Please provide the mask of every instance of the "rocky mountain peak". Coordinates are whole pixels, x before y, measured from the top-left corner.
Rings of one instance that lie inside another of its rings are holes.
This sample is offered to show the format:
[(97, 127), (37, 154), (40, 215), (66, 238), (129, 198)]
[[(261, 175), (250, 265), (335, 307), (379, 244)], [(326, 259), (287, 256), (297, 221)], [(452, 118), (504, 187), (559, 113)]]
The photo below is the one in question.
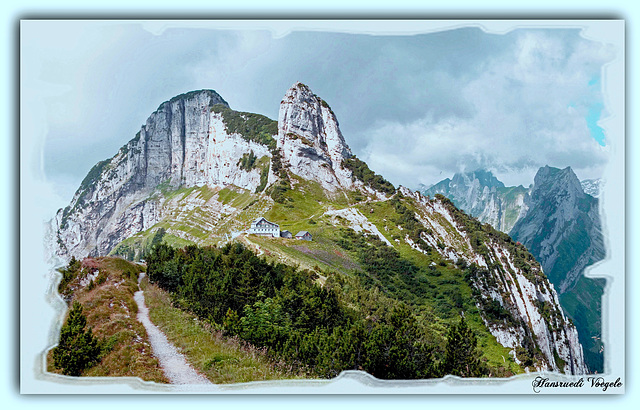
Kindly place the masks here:
[(175, 103), (189, 101), (193, 101), (195, 105), (208, 106), (212, 106), (217, 104), (221, 104), (229, 108), (229, 104), (215, 91), (211, 89), (201, 89), (192, 91), (178, 95), (160, 104), (157, 111), (165, 109)]
[(457, 173), (450, 179), (448, 178), (423, 191), (424, 194), (430, 195), (441, 194), (451, 199), (455, 205), (482, 221), (490, 224), (499, 230), (508, 231), (512, 227), (522, 210), (525, 192), (524, 188), (518, 188), (514, 190), (506, 190), (504, 184), (500, 181), (488, 170), (479, 169), (474, 171), (465, 173)]
[[(526, 216), (518, 221), (511, 232), (512, 236), (527, 246), (533, 254), (541, 259), (543, 267), (549, 279), (557, 285), (561, 294), (574, 285), (584, 267), (602, 257), (604, 252), (598, 212), (598, 200), (584, 193), (579, 179), (570, 167), (562, 169), (546, 166), (541, 168), (536, 175), (533, 189), (527, 200), (529, 210)], [(579, 262), (568, 273), (565, 265), (567, 260), (575, 260)], [(573, 237), (574, 243), (570, 246), (562, 244)], [(583, 238), (590, 238), (587, 242)]]
[(504, 187), (504, 184), (500, 181), (493, 175), (491, 171), (483, 170), (484, 169), (479, 169), (472, 172), (464, 173), (456, 173), (451, 181), (453, 184), (467, 186), (475, 185), (481, 188), (487, 187), (489, 188), (500, 187)]
[(559, 193), (563, 193), (581, 197), (584, 193), (582, 186), (578, 178), (571, 168), (567, 167), (563, 169), (556, 168), (548, 166), (544, 166), (539, 169), (534, 179), (534, 185), (532, 195), (537, 195), (544, 196), (553, 193), (554, 197)]
[(351, 157), (352, 154), (339, 128), (337, 118), (327, 103), (311, 91), (308, 86), (297, 81), (286, 93), (280, 105), (278, 124), (278, 147), (281, 151), (284, 160), (289, 166), (289, 170), (295, 174), (307, 179), (318, 180), (325, 189), (332, 191), (342, 188), (350, 188), (353, 183), (350, 172), (341, 166), (343, 160)]
[[(72, 203), (59, 211), (51, 224), (49, 241), (57, 256), (64, 258), (105, 255), (112, 252), (134, 258), (158, 240), (177, 246), (192, 243), (203, 245), (220, 244), (237, 237), (251, 219), (271, 213), (281, 219), (279, 223), (311, 230), (316, 223), (313, 218), (333, 225), (331, 214), (343, 216), (336, 228), (349, 223), (354, 232), (368, 231), (376, 234), (387, 246), (425, 254), (424, 263), (433, 263), (434, 251), (439, 253), (445, 269), (449, 270), (454, 260), (457, 267), (466, 266), (478, 295), (487, 329), (501, 345), (509, 348), (516, 363), (528, 357), (538, 368), (576, 373), (584, 372), (582, 353), (574, 327), (564, 320), (554, 288), (547, 282), (536, 262), (519, 256), (523, 250), (496, 233), (486, 234), (486, 230), (442, 198), (430, 199), (401, 187), (391, 202), (384, 198), (396, 192), (394, 187), (352, 155), (341, 132), (335, 115), (328, 104), (303, 84), (297, 82), (286, 93), (281, 103), (278, 123), (258, 114), (235, 111), (213, 90), (202, 90), (183, 94), (161, 104), (136, 135), (110, 159), (100, 162), (89, 172)], [(477, 171), (465, 177), (473, 183), (466, 188), (459, 186), (462, 199), (475, 210), (483, 203), (489, 211), (485, 216), (491, 220), (506, 220), (510, 209), (501, 214), (491, 210), (501, 210), (499, 191), (502, 187), (491, 173)], [(295, 190), (297, 183), (306, 200), (319, 201), (318, 209), (297, 201), (297, 192), (279, 202), (276, 194), (288, 184)], [(352, 204), (346, 189), (361, 188), (367, 199), (352, 199), (370, 210), (363, 214), (357, 207), (332, 199), (343, 195)], [(380, 217), (388, 212), (405, 215), (398, 222), (381, 224)], [(334, 195), (317, 194), (299, 179), (315, 182)], [(461, 293), (457, 291), (450, 301), (455, 304), (463, 303)], [(407, 282), (407, 292), (427, 284)], [(330, 236), (318, 241), (323, 247), (335, 240)], [(472, 243), (466, 229), (472, 229), (476, 239)], [(295, 263), (296, 257), (283, 259)], [(546, 307), (547, 315), (536, 301)], [(520, 348), (528, 349), (523, 357)]]
[(583, 273), (587, 267), (605, 258), (604, 240), (601, 229), (598, 200), (584, 192), (581, 184), (576, 175), (570, 167), (562, 169), (546, 166), (539, 169), (535, 177), (535, 182), (530, 196), (526, 198), (527, 212), (514, 226), (510, 233), (513, 238), (525, 245), (540, 262), (548, 279), (555, 287), (563, 300), (570, 301), (564, 305), (567, 312), (576, 322), (581, 341), (585, 348), (586, 363), (592, 370), (603, 371), (603, 357), (599, 338), (601, 334), (601, 302), (605, 284), (602, 279), (587, 278)]

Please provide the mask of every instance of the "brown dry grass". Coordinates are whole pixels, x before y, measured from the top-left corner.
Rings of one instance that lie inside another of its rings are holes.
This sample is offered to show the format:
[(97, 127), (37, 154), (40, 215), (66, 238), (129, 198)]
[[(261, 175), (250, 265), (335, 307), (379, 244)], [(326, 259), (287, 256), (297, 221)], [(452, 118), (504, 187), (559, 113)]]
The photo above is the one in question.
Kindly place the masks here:
[[(153, 355), (144, 326), (136, 319), (138, 308), (132, 296), (138, 290), (137, 279), (142, 267), (119, 258), (105, 257), (103, 258), (88, 258), (83, 261), (83, 272), (73, 282), (74, 293), (71, 303), (76, 300), (82, 304), (87, 321), (96, 336), (110, 341), (114, 346), (97, 365), (83, 372), (82, 376), (106, 376), (117, 377), (128, 376), (139, 377), (143, 380), (164, 383), (168, 383), (157, 360)], [(92, 272), (96, 269), (100, 270), (99, 279), (93, 283), (100, 282), (104, 277), (104, 282), (91, 289), (90, 285), (81, 286), (81, 280), (88, 272)], [(51, 351), (47, 358), (47, 371), (61, 373), (53, 367)]]

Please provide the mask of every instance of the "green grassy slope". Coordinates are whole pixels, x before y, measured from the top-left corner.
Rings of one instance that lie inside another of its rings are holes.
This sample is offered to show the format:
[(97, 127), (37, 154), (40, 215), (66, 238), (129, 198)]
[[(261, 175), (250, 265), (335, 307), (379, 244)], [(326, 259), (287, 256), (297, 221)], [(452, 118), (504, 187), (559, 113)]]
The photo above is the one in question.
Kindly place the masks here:
[[(187, 214), (177, 209), (158, 225), (121, 243), (115, 251), (130, 247), (138, 247), (138, 255), (142, 255), (157, 238), (158, 229), (164, 229), (163, 242), (178, 247), (191, 243), (202, 245), (221, 245), (229, 240), (228, 234), (248, 228), (252, 219), (262, 216), (295, 234), (301, 230), (309, 231), (313, 236), (312, 242), (241, 234), (237, 239), (268, 260), (281, 262), (314, 272), (318, 284), (335, 283), (336, 278), (357, 278), (388, 297), (408, 304), (433, 334), (434, 340), (444, 340), (450, 326), (455, 323), (461, 311), (465, 312), (468, 324), (476, 334), (486, 363), (493, 369), (493, 375), (504, 376), (523, 372), (523, 368), (512, 359), (507, 348), (502, 347), (487, 329), (475, 304), (474, 291), (465, 276), (465, 267), (442, 257), (438, 252), (423, 252), (415, 250), (405, 239), (411, 228), (406, 216), (418, 211), (412, 199), (400, 197), (396, 200), (376, 200), (360, 192), (348, 192), (338, 195), (325, 193), (317, 183), (290, 176), (293, 188), (283, 192), (281, 202), (275, 202), (265, 194), (257, 194), (231, 186), (214, 192), (205, 187), (170, 192), (167, 199), (178, 203), (195, 194), (204, 198), (203, 207), (211, 200), (228, 207), (221, 214), (209, 215), (193, 206)], [(350, 208), (358, 210), (393, 246), (390, 256), (384, 254), (386, 246), (382, 242), (356, 236), (350, 228), (351, 223), (340, 217), (325, 215), (326, 211)], [(373, 249), (380, 253), (381, 264), (387, 263), (390, 258), (396, 260), (400, 270), (381, 275), (371, 263)], [(439, 223), (447, 229), (453, 230), (442, 217)], [(401, 270), (408, 266), (409, 274), (403, 274)], [(472, 249), (460, 249), (465, 254)], [(352, 306), (356, 301), (344, 301)], [(190, 223), (185, 222), (189, 218), (195, 218)], [(362, 246), (372, 247), (363, 251)], [(460, 246), (467, 246), (460, 240)]]

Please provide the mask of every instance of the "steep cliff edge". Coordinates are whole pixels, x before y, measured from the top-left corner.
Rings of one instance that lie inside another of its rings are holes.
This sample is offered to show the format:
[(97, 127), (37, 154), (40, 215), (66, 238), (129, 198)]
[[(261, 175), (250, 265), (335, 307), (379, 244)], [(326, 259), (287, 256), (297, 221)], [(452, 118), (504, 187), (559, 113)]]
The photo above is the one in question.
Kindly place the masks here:
[(213, 111), (212, 107), (220, 105), (228, 107), (227, 103), (213, 90), (203, 90), (183, 94), (163, 103), (147, 120), (135, 137), (119, 150), (115, 156), (94, 166), (83, 181), (68, 207), (59, 210), (53, 223), (57, 246), (56, 253), (64, 258), (105, 255), (120, 241), (157, 223), (166, 214), (158, 199), (163, 190), (202, 185), (223, 186), (231, 184), (253, 190), (260, 184), (260, 169), (242, 169), (238, 162), (243, 154), (253, 151), (257, 157), (270, 156), (268, 147), (244, 137), (238, 133), (229, 134), (222, 114)]
[(545, 276), (540, 266), (523, 245), (517, 244), (507, 235), (477, 221), (456, 208), (452, 202), (443, 196), (430, 199), (401, 187), (402, 194), (413, 199), (416, 209), (416, 215), (425, 228), (420, 234), (420, 239), (430, 246), (425, 250), (423, 246), (415, 246), (425, 252), (436, 251), (465, 269), (465, 277), (474, 289), (475, 300), (487, 327), (502, 346), (513, 348), (512, 355), (518, 362), (544, 370), (562, 371), (569, 374), (583, 374), (587, 372), (577, 331), (564, 315), (556, 292)]
[(585, 349), (585, 356), (590, 369), (601, 372), (603, 368), (603, 347), (600, 341), (601, 337), (602, 296), (604, 292), (605, 280), (586, 278), (583, 273), (587, 267), (605, 258), (605, 249), (599, 214), (598, 199), (585, 193), (578, 178), (570, 168), (560, 169), (546, 166), (540, 169), (535, 177), (533, 189), (526, 201), (528, 211), (515, 225), (510, 233), (513, 238), (523, 243), (540, 262), (550, 280), (558, 290), (562, 304), (568, 314), (575, 322)]
[(333, 192), (339, 189), (350, 189), (354, 187), (351, 172), (342, 167), (342, 162), (352, 156), (351, 150), (346, 143), (340, 129), (335, 115), (327, 103), (315, 94), (305, 85), (298, 82), (288, 90), (280, 105), (278, 137), (278, 149), (282, 152), (282, 157), (291, 172), (308, 180), (317, 180), (324, 189)]
[(573, 286), (585, 267), (605, 257), (604, 246), (599, 217), (598, 200), (584, 193), (579, 180), (571, 168), (559, 169), (546, 166), (540, 169), (535, 177), (533, 189), (526, 201), (528, 212), (515, 225), (511, 231), (512, 236), (527, 246), (533, 254), (538, 256), (550, 280), (557, 285), (560, 293), (564, 293)]

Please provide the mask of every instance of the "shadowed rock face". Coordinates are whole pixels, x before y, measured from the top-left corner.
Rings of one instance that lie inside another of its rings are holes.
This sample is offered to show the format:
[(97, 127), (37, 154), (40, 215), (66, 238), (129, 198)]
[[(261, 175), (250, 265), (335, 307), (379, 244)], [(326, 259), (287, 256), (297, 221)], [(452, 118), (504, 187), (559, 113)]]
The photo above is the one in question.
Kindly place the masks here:
[(528, 210), (525, 216), (518, 220), (510, 233), (513, 238), (523, 243), (540, 262), (547, 276), (557, 289), (563, 306), (576, 325), (584, 348), (587, 364), (592, 371), (603, 372), (603, 357), (599, 340), (601, 336), (601, 306), (605, 283), (603, 279), (586, 278), (583, 273), (587, 267), (605, 258), (604, 239), (602, 233), (597, 199), (585, 193), (576, 175), (569, 167), (562, 169), (543, 166), (536, 175), (533, 188), (526, 201)]
[(570, 167), (560, 169), (547, 166), (540, 168), (535, 177), (533, 186), (528, 191), (521, 187), (507, 188), (488, 171), (477, 171), (465, 174), (456, 174), (451, 180), (446, 179), (424, 191), (427, 195), (443, 194), (448, 197), (461, 209), (485, 223), (489, 223), (497, 229), (508, 233), (515, 239), (525, 244), (541, 263), (546, 274), (562, 294), (574, 285), (585, 267), (604, 258), (604, 245), (601, 231), (597, 199), (585, 193), (579, 180)]
[(526, 201), (528, 208), (526, 215), (517, 222), (510, 233), (513, 238), (521, 242), (540, 260), (547, 276), (557, 287), (561, 294), (573, 287), (586, 266), (594, 263), (604, 258), (605, 254), (598, 209), (598, 200), (583, 192), (581, 184), (574, 172), (568, 167), (562, 170), (546, 166), (540, 169), (535, 177), (533, 189)]

